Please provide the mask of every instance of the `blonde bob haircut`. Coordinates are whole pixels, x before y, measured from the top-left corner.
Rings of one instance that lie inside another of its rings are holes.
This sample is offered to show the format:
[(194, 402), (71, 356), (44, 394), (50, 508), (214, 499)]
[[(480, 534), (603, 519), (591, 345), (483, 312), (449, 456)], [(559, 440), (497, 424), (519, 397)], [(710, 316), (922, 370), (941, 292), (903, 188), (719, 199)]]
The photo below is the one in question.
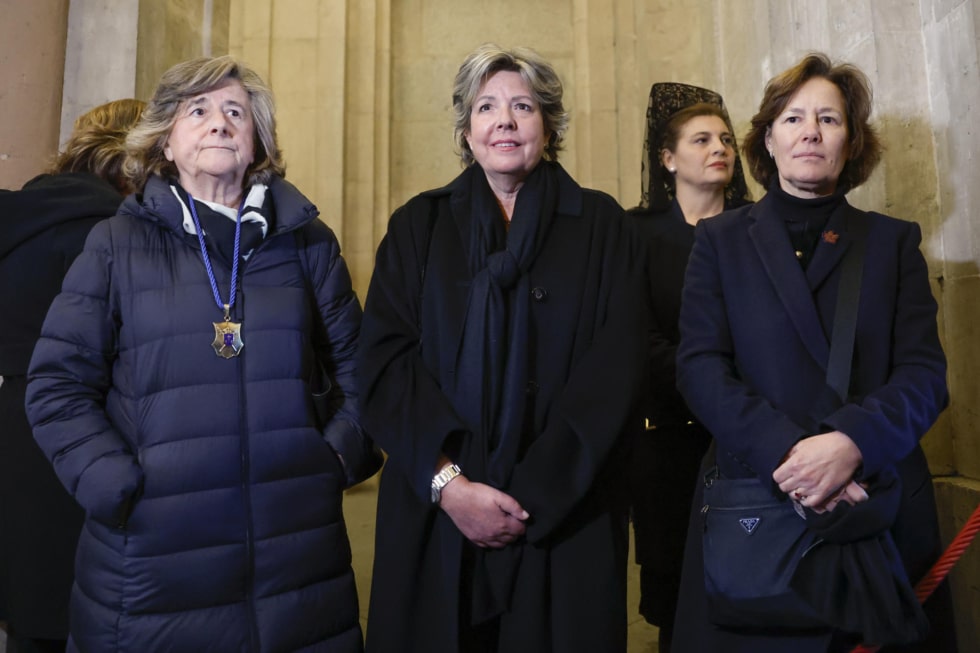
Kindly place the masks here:
[(238, 81), (247, 93), (254, 126), (254, 160), (246, 170), (243, 184), (245, 188), (258, 183), (268, 184), (274, 175), (285, 176), (285, 164), (277, 141), (274, 100), (270, 89), (255, 72), (233, 57), (227, 55), (213, 58), (205, 57), (179, 63), (165, 72), (143, 114), (142, 120), (130, 133), (126, 141), (129, 157), (126, 163), (126, 171), (136, 189), (142, 189), (150, 176), (177, 177), (178, 171), (174, 163), (167, 160), (164, 149), (183, 102), (220, 87), (229, 81)]
[(824, 53), (810, 53), (795, 65), (772, 78), (767, 84), (758, 111), (751, 121), (751, 128), (743, 143), (743, 153), (753, 177), (767, 190), (778, 169), (766, 146), (766, 136), (773, 123), (799, 89), (812, 78), (823, 78), (837, 86), (844, 100), (848, 138), (847, 147), (848, 157), (838, 179), (837, 188), (845, 193), (863, 184), (870, 176), (881, 159), (883, 147), (875, 130), (870, 123), (873, 95), (868, 77), (856, 66), (845, 63), (834, 64)]
[(146, 103), (139, 100), (128, 98), (116, 100), (97, 106), (77, 118), (70, 136), (48, 171), (53, 174), (84, 172), (93, 174), (108, 182), (123, 195), (132, 191), (123, 170), (126, 154), (125, 141), (128, 133), (138, 122)]
[(475, 160), (466, 138), (471, 126), (470, 119), (474, 103), (482, 85), (497, 72), (506, 71), (519, 73), (529, 88), (534, 99), (540, 107), (544, 128), (548, 136), (543, 156), (546, 160), (557, 161), (568, 126), (569, 116), (563, 105), (563, 87), (560, 79), (554, 68), (537, 53), (529, 48), (514, 48), (506, 51), (492, 42), (480, 46), (468, 55), (460, 67), (455, 79), (453, 90), (454, 138), (457, 150), (464, 167), (472, 164)]

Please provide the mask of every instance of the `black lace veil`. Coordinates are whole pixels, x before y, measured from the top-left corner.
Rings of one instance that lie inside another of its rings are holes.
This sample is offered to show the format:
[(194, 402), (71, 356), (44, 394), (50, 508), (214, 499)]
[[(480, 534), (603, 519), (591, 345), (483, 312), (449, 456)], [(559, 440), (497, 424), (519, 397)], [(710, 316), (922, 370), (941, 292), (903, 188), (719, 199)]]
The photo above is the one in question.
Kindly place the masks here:
[[(665, 181), (668, 174), (661, 163), (659, 153), (661, 149), (666, 126), (672, 116), (679, 111), (694, 104), (709, 103), (718, 105), (727, 118), (727, 110), (721, 95), (708, 89), (677, 82), (667, 82), (652, 84), (649, 98), (642, 161), (641, 177), (642, 191), (639, 208), (657, 212), (666, 210), (673, 200), (673, 186)], [(733, 176), (725, 191), (726, 208), (737, 206), (749, 200), (748, 190), (737, 148)]]

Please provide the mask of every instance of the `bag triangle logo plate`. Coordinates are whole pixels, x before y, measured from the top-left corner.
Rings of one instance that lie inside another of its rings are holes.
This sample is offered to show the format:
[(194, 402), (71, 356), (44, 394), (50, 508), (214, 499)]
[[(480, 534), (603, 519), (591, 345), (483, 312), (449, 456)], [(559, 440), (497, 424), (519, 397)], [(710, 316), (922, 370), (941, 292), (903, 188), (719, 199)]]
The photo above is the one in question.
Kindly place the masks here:
[(749, 518), (740, 518), (739, 521), (740, 524), (747, 534), (752, 534), (757, 527), (761, 519), (757, 517), (751, 517)]

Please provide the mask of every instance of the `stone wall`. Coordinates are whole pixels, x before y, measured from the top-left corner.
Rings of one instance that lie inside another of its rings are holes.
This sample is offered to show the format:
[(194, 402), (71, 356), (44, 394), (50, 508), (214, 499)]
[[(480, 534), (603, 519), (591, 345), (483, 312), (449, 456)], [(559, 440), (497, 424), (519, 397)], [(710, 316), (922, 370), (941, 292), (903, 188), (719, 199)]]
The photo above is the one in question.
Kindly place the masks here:
[(58, 142), (68, 14), (68, 0), (44, 0), (31, 3), (4, 2), (1, 9), (3, 17), (0, 23), (0, 114), (0, 188), (16, 189), (47, 167), (58, 150)]
[(71, 56), (66, 56), (62, 100), (59, 142), (64, 143), (70, 135), (76, 117), (96, 106), (115, 99), (138, 97), (135, 83), (137, 66), (137, 25), (140, 14), (139, 4), (132, 2), (108, 2), (97, 0), (71, 0), (70, 5), (66, 50)]

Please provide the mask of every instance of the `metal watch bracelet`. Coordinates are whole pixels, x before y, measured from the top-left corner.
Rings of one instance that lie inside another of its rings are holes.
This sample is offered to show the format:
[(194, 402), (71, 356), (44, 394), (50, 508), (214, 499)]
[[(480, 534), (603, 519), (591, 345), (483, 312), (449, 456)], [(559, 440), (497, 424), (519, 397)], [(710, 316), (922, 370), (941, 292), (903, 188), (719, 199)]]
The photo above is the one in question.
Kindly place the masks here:
[(437, 504), (440, 502), (442, 489), (452, 480), (461, 474), (459, 466), (454, 463), (449, 463), (442, 468), (433, 478), (431, 484), (431, 499), (432, 503)]

